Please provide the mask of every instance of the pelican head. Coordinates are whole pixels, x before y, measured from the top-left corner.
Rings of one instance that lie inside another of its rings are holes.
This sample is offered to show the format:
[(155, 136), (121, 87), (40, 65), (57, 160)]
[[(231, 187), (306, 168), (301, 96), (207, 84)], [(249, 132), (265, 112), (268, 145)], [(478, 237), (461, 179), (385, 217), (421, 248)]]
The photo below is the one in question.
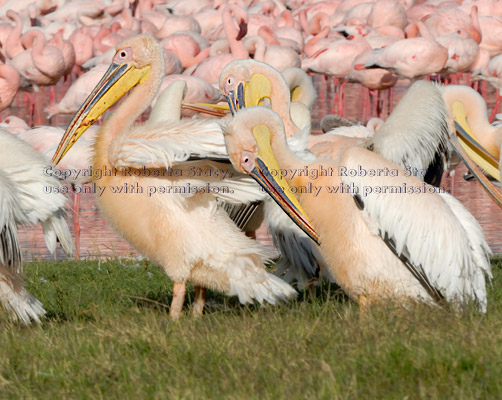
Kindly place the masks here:
[(285, 134), (284, 124), (279, 116), (273, 111), (264, 107), (253, 107), (239, 110), (225, 131), (225, 140), (228, 152), (234, 167), (241, 172), (251, 175), (289, 216), (305, 233), (319, 244), (319, 238), (304, 210), (291, 190), (279, 167), (273, 148), (278, 149), (288, 150)]
[[(103, 113), (132, 88), (148, 79), (150, 75), (152, 62), (158, 62), (161, 49), (155, 39), (147, 35), (140, 35), (125, 41), (118, 47), (112, 63), (100, 81), (76, 113), (69, 125), (52, 159), (53, 164), (57, 165), (68, 151), (79, 138)], [(163, 72), (163, 63), (161, 68)]]
[(500, 182), (501, 178), (499, 160), (481, 145), (478, 138), (474, 134), (468, 122), (467, 114), (464, 103), (459, 100), (453, 100), (450, 105), (453, 116), (454, 129), (451, 135), (450, 140), (453, 148), (467, 167), (495, 202), (502, 208), (502, 196), (499, 191), (489, 180), (485, 175), (486, 172), (495, 179)]
[[(222, 71), (220, 75), (220, 88), (227, 97), (231, 111), (234, 113), (241, 108), (267, 104), (271, 99), (273, 91), (282, 90), (287, 90), (287, 83), (281, 73), (265, 63), (253, 60), (234, 60), (227, 65)], [(272, 85), (271, 81), (280, 82), (282, 85)], [(289, 98), (289, 93), (286, 93), (284, 97)]]
[[(221, 71), (219, 85), (227, 100), (228, 106), (200, 103), (184, 104), (184, 107), (195, 111), (222, 116), (226, 115), (221, 111), (229, 111), (234, 115), (239, 109), (261, 105), (272, 105), (272, 97), (277, 96), (282, 100), (286, 98), (286, 104), (283, 106), (289, 107), (289, 100), (292, 95), (289, 91), (289, 87), (283, 75), (268, 64), (253, 60), (248, 59), (244, 60), (235, 60), (230, 63)], [(295, 97), (298, 97), (298, 87), (291, 88), (295, 93)]]

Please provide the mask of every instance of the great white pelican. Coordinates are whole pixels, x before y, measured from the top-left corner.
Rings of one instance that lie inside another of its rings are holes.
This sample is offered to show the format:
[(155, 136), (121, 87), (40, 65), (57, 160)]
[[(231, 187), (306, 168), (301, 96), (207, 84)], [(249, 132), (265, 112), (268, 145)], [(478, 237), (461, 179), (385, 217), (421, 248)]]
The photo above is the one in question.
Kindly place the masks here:
[[(265, 271), (264, 264), (269, 258), (263, 246), (243, 234), (218, 205), (218, 198), (233, 203), (244, 203), (262, 198), (254, 183), (235, 171), (230, 164), (206, 160), (198, 161), (189, 159), (201, 157), (227, 158), (220, 125), (216, 122), (195, 120), (165, 121), (157, 111), (154, 119), (143, 125), (134, 125), (135, 121), (150, 105), (164, 76), (164, 64), (161, 47), (151, 36), (140, 35), (119, 44), (111, 66), (76, 114), (69, 126), (53, 158), (53, 163), (58, 163), (78, 137), (107, 109), (126, 93), (130, 93), (104, 123), (99, 131), (94, 149), (93, 171), (102, 173), (94, 181), (103, 191), (97, 199), (99, 206), (114, 228), (144, 255), (160, 266), (174, 282), (174, 292), (170, 312), (172, 318), (178, 318), (183, 305), (186, 281), (195, 284), (196, 296), (193, 312), (201, 315), (204, 302), (204, 288), (212, 288), (230, 295), (237, 295), (242, 303), (254, 301), (274, 303), (293, 297), (296, 292), (285, 282)], [(170, 106), (179, 108), (181, 103), (177, 100)]]
[[(240, 110), (229, 125), (225, 138), (229, 155), (235, 167), (245, 173), (252, 174), (283, 207), (291, 218), (297, 221), (309, 235), (317, 240), (329, 271), (349, 297), (365, 305), (384, 298), (403, 300), (410, 299), (432, 303), (450, 302), (456, 304), (475, 303), (483, 313), (487, 304), (485, 278), (491, 279), (490, 252), (479, 223), (455, 198), (413, 176), (404, 169), (376, 153), (360, 147), (351, 147), (342, 152), (337, 160), (320, 159), (313, 162), (307, 162), (297, 157), (287, 145), (283, 120), (273, 111), (263, 106)], [(308, 174), (284, 174), (282, 181), (275, 179), (277, 169), (285, 171), (318, 171), (316, 178)]]

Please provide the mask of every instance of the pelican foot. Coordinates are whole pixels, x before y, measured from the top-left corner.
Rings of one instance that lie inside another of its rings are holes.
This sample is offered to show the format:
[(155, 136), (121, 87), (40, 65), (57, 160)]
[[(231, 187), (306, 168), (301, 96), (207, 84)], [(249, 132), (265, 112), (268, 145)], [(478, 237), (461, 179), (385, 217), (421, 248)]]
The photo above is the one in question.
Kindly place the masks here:
[(203, 310), (205, 302), (206, 290), (207, 289), (199, 286), (195, 286), (195, 300), (192, 307), (192, 312), (193, 316), (198, 317), (203, 315)]

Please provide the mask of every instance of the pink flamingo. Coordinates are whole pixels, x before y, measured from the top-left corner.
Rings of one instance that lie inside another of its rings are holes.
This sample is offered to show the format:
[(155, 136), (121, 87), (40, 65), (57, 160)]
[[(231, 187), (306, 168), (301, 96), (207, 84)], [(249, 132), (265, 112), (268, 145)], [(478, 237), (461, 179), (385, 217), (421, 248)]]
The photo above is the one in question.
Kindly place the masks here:
[(64, 40), (62, 32), (57, 32), (52, 39), (48, 41), (48, 45), (53, 45), (61, 51), (65, 65), (63, 75), (68, 76), (71, 72), (75, 64), (76, 59), (76, 55), (75, 50), (73, 45), (70, 41)]
[[(383, 101), (381, 97), (381, 91), (392, 88), (397, 82), (398, 76), (385, 69), (376, 68), (372, 69), (365, 69), (364, 64), (373, 54), (372, 50), (369, 50), (358, 55), (353, 62), (348, 78), (351, 81), (358, 82), (366, 88), (368, 89), (364, 101), (362, 121), (367, 121), (370, 117), (371, 113), (369, 107), (369, 101), (367, 101), (367, 96), (373, 95), (374, 99), (374, 108), (378, 117), (381, 118), (383, 111)], [(389, 99), (389, 113), (392, 105)]]
[(479, 17), (481, 27), (482, 39), (480, 44), (480, 48), (484, 49), (489, 52), (490, 57), (494, 57), (502, 52), (502, 42), (500, 39), (502, 36), (502, 21), (500, 18), (488, 17)]
[(380, 0), (374, 3), (367, 20), (368, 25), (374, 27), (393, 26), (398, 28), (403, 31), (408, 23), (408, 21), (406, 10), (400, 2), (396, 0)]
[[(220, 71), (231, 61), (235, 59), (245, 59), (249, 58), (249, 54), (241, 40), (247, 31), (247, 22), (248, 14), (242, 7), (231, 5), (225, 8), (223, 14), (223, 25), (230, 49), (230, 53), (207, 58), (189, 72), (192, 75), (203, 79), (211, 83), (216, 83), (219, 79)], [(239, 28), (236, 27), (236, 22)]]
[(93, 48), (93, 38), (90, 31), (87, 27), (80, 27), (73, 32), (68, 40), (73, 44), (74, 49), (79, 49), (75, 53), (75, 62), (76, 66), (80, 67), (86, 62), (93, 57), (94, 53)]
[(15, 25), (13, 29), (10, 32), (6, 40), (4, 47), (5, 54), (8, 58), (12, 59), (21, 53), (25, 50), (21, 43), (21, 36), (23, 28), (23, 23), (20, 17), (15, 11), (9, 10), (6, 15), (10, 20), (14, 21)]
[(288, 68), (301, 66), (301, 61), (299, 55), (293, 48), (288, 46), (274, 45), (273, 44), (267, 45), (264, 39), (261, 36), (255, 35), (249, 37), (244, 40), (244, 43), (249, 53), (252, 54), (255, 60), (264, 62), (272, 66), (276, 69), (281, 72)]
[(333, 104), (332, 111), (334, 114), (335, 102), (337, 105), (337, 113), (344, 116), (344, 91), (345, 83), (344, 78), (349, 75), (352, 65), (356, 57), (363, 52), (370, 50), (372, 49), (366, 40), (361, 38), (357, 38), (353, 40), (337, 40), (327, 47), (319, 51), (309, 58), (302, 60), (302, 69), (327, 74), (333, 76), (342, 80), (342, 83), (338, 85), (338, 93)]
[(481, 41), (481, 33), (478, 16), (478, 10), (476, 6), (472, 6), (471, 12), (469, 16), (457, 7), (449, 6), (451, 7), (439, 7), (436, 11), (425, 18), (424, 23), (433, 35), (436, 37), (455, 32), (459, 29), (462, 29), (471, 35), (472, 38), (479, 44)]
[(30, 129), (29, 125), (22, 119), (18, 117), (13, 115), (9, 115), (1, 124), (0, 122), (0, 126), (3, 130), (4, 129), (13, 134), (18, 134)]
[(0, 64), (0, 111), (2, 111), (10, 106), (14, 98), (18, 91), (21, 82), (21, 78), (19, 74), (16, 69), (11, 66), (7, 64)]
[(71, 114), (75, 113), (99, 81), (108, 67), (104, 64), (99, 64), (81, 76), (70, 86), (62, 99), (56, 104), (49, 105), (45, 110), (49, 118), (51, 118), (55, 115), (62, 114)]
[(176, 15), (169, 15), (165, 20), (161, 28), (154, 34), (157, 39), (163, 39), (179, 31), (192, 31), (201, 32), (201, 28), (196, 19), (190, 16)]
[(199, 44), (191, 34), (187, 32), (177, 32), (163, 39), (160, 43), (163, 48), (176, 54), (182, 64), (183, 68), (187, 68), (199, 63), (209, 56), (209, 49), (206, 42), (206, 50), (201, 48)]
[(502, 82), (502, 54), (492, 58), (483, 74), (479, 76), (479, 78), (485, 80), (494, 86), (497, 90), (497, 95), (495, 104), (492, 112), (490, 116), (489, 121), (491, 123), (498, 111), (502, 97), (501, 98)]
[(460, 72), (467, 72), (471, 70), (471, 66), (476, 62), (479, 52), (479, 46), (470, 35), (465, 32), (459, 31), (462, 33), (453, 33), (441, 36), (436, 39), (437, 42), (448, 49), (448, 58), (444, 67), (448, 75)]
[(403, 78), (415, 80), (431, 74), (440, 72), (443, 68), (448, 58), (448, 50), (435, 41), (421, 37), (400, 40), (382, 49), (373, 49), (373, 54), (364, 64), (364, 68), (383, 68), (388, 70)]
[(15, 67), (24, 79), (37, 86), (42, 86), (55, 85), (65, 72), (65, 64), (62, 52), (56, 46), (47, 45), (42, 31), (38, 29), (32, 29), (23, 35), (22, 42), (26, 49), (11, 60), (11, 64)]

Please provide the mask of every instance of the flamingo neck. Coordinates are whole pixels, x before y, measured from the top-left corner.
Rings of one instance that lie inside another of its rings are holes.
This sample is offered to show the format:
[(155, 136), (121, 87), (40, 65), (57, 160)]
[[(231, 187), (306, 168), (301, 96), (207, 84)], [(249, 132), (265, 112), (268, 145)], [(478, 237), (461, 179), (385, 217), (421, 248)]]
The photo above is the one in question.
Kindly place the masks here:
[(472, 38), (476, 41), (476, 43), (480, 44), (482, 39), (482, 33), (479, 21), (478, 14), (478, 7), (474, 4), (471, 9), (471, 11), (470, 15), (473, 25), (474, 29), (471, 33)]
[(248, 38), (246, 42), (246, 45), (248, 48), (249, 53), (253, 53), (254, 54), (254, 58), (255, 60), (265, 62), (265, 58), (266, 44), (264, 39), (260, 36), (253, 36), (249, 38)]
[(239, 7), (228, 6), (225, 10), (223, 14), (223, 24), (226, 37), (227, 37), (231, 52), (235, 60), (236, 59), (247, 59), (249, 55), (244, 46), (241, 40), (235, 40), (239, 33), (235, 27), (232, 14), (235, 14), (239, 19), (239, 17), (243, 20), (247, 19), (247, 15), (245, 15), (245, 11), (242, 9), (237, 8)]
[(23, 27), (22, 21), (18, 14), (10, 10), (7, 13), (8, 18), (14, 21), (15, 25), (7, 37), (6, 42), (4, 46), (7, 57), (12, 59), (24, 50), (20, 44), (20, 40)]

